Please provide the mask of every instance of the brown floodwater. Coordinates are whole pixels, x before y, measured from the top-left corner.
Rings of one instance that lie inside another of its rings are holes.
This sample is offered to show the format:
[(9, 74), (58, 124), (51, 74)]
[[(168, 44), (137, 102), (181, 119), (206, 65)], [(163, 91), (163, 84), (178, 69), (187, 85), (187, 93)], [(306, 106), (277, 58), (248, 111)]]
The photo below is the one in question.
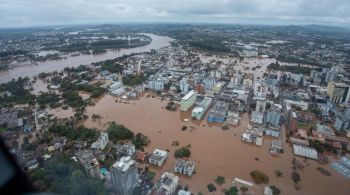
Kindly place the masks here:
[(150, 44), (143, 46), (134, 48), (115, 50), (109, 50), (106, 53), (98, 55), (85, 55), (73, 56), (67, 55), (66, 58), (59, 60), (55, 60), (40, 62), (36, 65), (30, 65), (14, 67), (13, 69), (2, 71), (0, 71), (0, 83), (9, 82), (12, 78), (16, 79), (19, 77), (27, 77), (25, 76), (31, 77), (36, 76), (42, 72), (47, 72), (60, 71), (67, 67), (76, 67), (80, 65), (87, 65), (92, 63), (116, 58), (121, 56), (126, 55), (133, 53), (136, 53), (149, 51), (152, 49), (159, 49), (163, 47), (170, 46), (170, 42), (172, 39), (168, 37), (164, 36), (160, 36), (148, 33), (142, 33), (152, 38), (152, 42)]
[[(151, 170), (156, 172), (158, 178), (163, 171), (173, 171), (174, 156), (174, 151), (181, 146), (191, 145), (191, 155), (190, 160), (196, 161), (196, 174), (191, 177), (179, 175), (181, 184), (189, 186), (192, 192), (202, 192), (206, 194), (208, 192), (206, 186), (210, 183), (215, 183), (214, 178), (222, 174), (226, 179), (226, 184), (219, 187), (215, 184), (218, 188), (215, 194), (222, 194), (222, 189), (228, 189), (231, 185), (232, 179), (236, 177), (250, 181), (253, 181), (248, 174), (255, 169), (260, 170), (268, 174), (270, 180), (269, 185), (274, 185), (280, 188), (283, 194), (303, 194), (307, 195), (334, 194), (349, 194), (350, 190), (350, 181), (336, 173), (327, 165), (323, 166), (333, 174), (329, 177), (323, 175), (315, 169), (320, 165), (314, 161), (308, 160), (311, 165), (299, 172), (301, 176), (301, 190), (295, 191), (291, 177), (293, 156), (291, 147), (285, 145), (285, 153), (279, 157), (274, 157), (269, 154), (269, 148), (271, 143), (271, 139), (264, 139), (264, 144), (260, 147), (244, 143), (240, 140), (240, 136), (249, 122), (248, 116), (243, 114), (240, 126), (225, 131), (221, 129), (221, 125), (208, 125), (206, 121), (197, 122), (184, 122), (183, 118), (189, 118), (189, 113), (180, 112), (180, 111), (171, 112), (164, 109), (167, 102), (151, 97), (147, 98), (143, 97), (138, 100), (132, 101), (125, 103), (115, 103), (116, 98), (106, 95), (98, 101), (95, 106), (87, 108), (87, 113), (90, 117), (84, 124), (89, 127), (95, 127), (99, 129), (106, 129), (106, 122), (113, 121), (125, 125), (136, 133), (141, 132), (146, 135), (151, 139), (150, 145), (145, 148), (146, 152), (151, 152), (156, 148), (166, 150), (170, 150), (169, 157), (163, 166), (159, 168), (151, 166)], [(264, 185), (255, 185), (249, 189), (252, 194), (263, 194)], [(103, 118), (98, 121), (91, 121), (91, 114), (100, 114)], [(278, 169), (283, 172), (284, 176), (278, 179), (273, 172)], [(172, 141), (179, 141), (180, 146), (176, 147), (172, 146)], [(185, 125), (189, 128), (185, 131), (181, 131), (181, 127)], [(259, 161), (254, 159), (259, 157)]]

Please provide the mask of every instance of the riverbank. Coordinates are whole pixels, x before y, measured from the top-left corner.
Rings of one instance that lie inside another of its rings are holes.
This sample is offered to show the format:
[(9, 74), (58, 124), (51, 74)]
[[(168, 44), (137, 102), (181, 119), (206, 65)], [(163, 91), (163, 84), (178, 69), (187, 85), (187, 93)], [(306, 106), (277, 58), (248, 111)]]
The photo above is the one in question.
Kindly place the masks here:
[(90, 55), (68, 56), (65, 58), (58, 60), (47, 61), (43, 62), (39, 62), (35, 65), (19, 66), (9, 70), (4, 70), (0, 71), (0, 83), (8, 82), (10, 80), (28, 76), (29, 77), (37, 76), (39, 73), (44, 72), (62, 71), (66, 67), (76, 67), (80, 65), (88, 65), (92, 63), (120, 57), (124, 55), (128, 55), (134, 53), (138, 53), (150, 51), (153, 49), (156, 50), (165, 47), (170, 46), (171, 38), (164, 36), (160, 36), (148, 33), (142, 33), (151, 38), (153, 41), (149, 44), (144, 46), (133, 48), (124, 49), (116, 50), (109, 50), (105, 53), (98, 55)]

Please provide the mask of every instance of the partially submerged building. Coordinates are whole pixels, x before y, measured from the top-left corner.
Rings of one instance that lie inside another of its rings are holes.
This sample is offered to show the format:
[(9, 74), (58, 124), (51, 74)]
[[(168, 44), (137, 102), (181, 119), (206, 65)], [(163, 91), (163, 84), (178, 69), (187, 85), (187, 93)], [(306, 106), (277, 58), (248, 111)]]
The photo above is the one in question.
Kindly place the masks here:
[(189, 92), (183, 97), (182, 98), (180, 104), (180, 110), (182, 111), (186, 111), (191, 108), (194, 104), (196, 99), (197, 93), (197, 92), (193, 90)]
[(165, 161), (166, 160), (168, 155), (167, 152), (167, 151), (156, 149), (154, 151), (149, 158), (149, 163), (157, 166), (162, 166)]
[(151, 195), (174, 195), (179, 182), (179, 178), (175, 174), (168, 172), (164, 172), (161, 177), (160, 179), (155, 185), (151, 192)]
[(120, 160), (113, 164), (111, 171), (112, 184), (115, 189), (120, 193), (124, 195), (132, 195), (133, 193), (134, 188), (138, 185), (139, 185), (139, 177), (137, 163), (132, 158), (128, 156), (124, 156)]
[(192, 118), (199, 120), (201, 120), (209, 108), (212, 102), (212, 98), (208, 97), (204, 97), (202, 101), (197, 104), (197, 108), (196, 106), (192, 111)]
[(207, 119), (209, 123), (214, 122), (220, 122), (218, 123), (224, 122), (228, 112), (228, 108), (225, 104), (224, 102), (218, 101), (209, 112), (208, 114), (208, 118)]
[(313, 148), (308, 147), (296, 144), (293, 144), (293, 151), (294, 155), (295, 155), (308, 158), (311, 159), (318, 160), (318, 155), (317, 151)]
[(191, 161), (189, 161), (181, 159), (177, 159), (175, 162), (174, 167), (174, 172), (177, 173), (178, 173), (190, 176), (193, 174), (195, 167), (195, 162)]

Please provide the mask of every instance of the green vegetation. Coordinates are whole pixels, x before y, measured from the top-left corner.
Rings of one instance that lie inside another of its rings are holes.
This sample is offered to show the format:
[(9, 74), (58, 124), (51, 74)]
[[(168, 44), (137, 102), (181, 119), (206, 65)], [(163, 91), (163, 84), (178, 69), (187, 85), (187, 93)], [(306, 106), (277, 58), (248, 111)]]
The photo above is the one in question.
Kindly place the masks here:
[(298, 173), (295, 171), (293, 171), (292, 174), (292, 181), (293, 179), (294, 183), (298, 183), (301, 179), (299, 173)]
[(256, 170), (255, 170), (250, 173), (250, 174), (253, 179), (254, 179), (255, 183), (259, 184), (264, 183), (265, 183), (265, 184), (269, 182), (269, 180), (268, 176), (264, 173), (260, 171)]
[(324, 175), (328, 176), (332, 176), (331, 175), (330, 171), (329, 171), (326, 169), (322, 167), (318, 167), (317, 170)]
[(243, 194), (248, 191), (248, 188), (245, 186), (241, 186), (240, 189), (243, 193)]
[(301, 73), (305, 75), (309, 75), (311, 72), (311, 70), (317, 70), (319, 69), (308, 67), (304, 67), (299, 65), (297, 66), (281, 66), (278, 62), (276, 63), (271, 63), (267, 68), (270, 70), (277, 70), (281, 71), (294, 73), (298, 74)]
[(310, 143), (310, 147), (314, 148), (318, 151), (316, 152), (323, 153), (325, 150), (331, 152), (334, 154), (338, 154), (338, 149), (332, 145), (328, 144), (324, 144), (317, 140), (313, 141), (314, 140), (310, 140), (309, 143)]
[(211, 183), (212, 184), (208, 184), (207, 187), (209, 192), (213, 192), (217, 190), (216, 189), (215, 185)]
[(156, 174), (155, 173), (155, 172), (148, 171), (147, 173), (147, 177), (149, 181), (152, 181), (154, 178)]
[(94, 85), (91, 85), (85, 84), (83, 85), (78, 85), (78, 90), (80, 90), (91, 93), (90, 97), (93, 98), (97, 98), (104, 94), (105, 91), (106, 90), (98, 86)]
[(221, 185), (222, 185), (226, 182), (224, 177), (219, 175), (218, 175), (216, 179), (215, 180), (216, 184)]
[(186, 147), (182, 147), (178, 149), (177, 149), (174, 154), (175, 157), (178, 158), (186, 157), (190, 157), (191, 153), (190, 149)]
[(271, 190), (272, 190), (272, 194), (275, 195), (279, 195), (281, 192), (281, 190), (275, 186), (271, 185), (273, 186), (270, 186)]
[(92, 141), (96, 140), (99, 134), (97, 130), (84, 127), (85, 126), (80, 126), (76, 127), (76, 126), (72, 124), (75, 122), (66, 121), (64, 122), (59, 122), (61, 123), (54, 122), (53, 124), (49, 129), (49, 131), (57, 135), (61, 136), (65, 136), (69, 139), (71, 140), (75, 140), (80, 139), (88, 141)]
[(85, 107), (87, 105), (86, 103), (78, 93), (79, 92), (75, 91), (69, 90), (71, 91), (65, 91), (62, 95), (65, 104), (73, 108), (78, 108)]
[(116, 124), (113, 120), (113, 122), (109, 123), (109, 127), (107, 129), (109, 135), (109, 139), (112, 141), (117, 142), (120, 140), (128, 140), (133, 139), (134, 135), (134, 133), (123, 125)]
[(225, 191), (225, 195), (237, 195), (238, 194), (238, 190), (237, 187), (232, 186), (231, 188), (230, 186), (230, 189)]
[(97, 114), (93, 114), (91, 118), (93, 119), (91, 120), (95, 120), (93, 121), (98, 120), (102, 118), (101, 116)]
[(40, 107), (46, 107), (46, 105), (48, 105), (53, 108), (58, 106), (57, 105), (57, 104), (59, 101), (60, 100), (59, 95), (56, 94), (51, 92), (44, 92), (42, 93), (36, 98), (37, 102), (38, 103)]
[(283, 177), (283, 173), (279, 170), (275, 170), (274, 172), (277, 178), (278, 177)]
[(320, 66), (321, 65), (317, 62), (303, 59), (293, 56), (279, 55), (277, 58), (277, 60), (284, 62), (290, 63), (305, 64), (316, 66)]
[(198, 40), (190, 41), (190, 46), (198, 48), (205, 50), (216, 52), (229, 52), (231, 51), (228, 47), (223, 44), (221, 40), (209, 39), (205, 39), (203, 40)]
[(140, 84), (146, 80), (146, 77), (142, 74), (140, 75), (125, 75), (122, 79), (123, 84), (129, 86), (134, 86)]
[(135, 148), (143, 151), (143, 147), (148, 145), (150, 142), (149, 138), (141, 133), (137, 133), (134, 137), (134, 140), (133, 138), (132, 142), (135, 146)]
[(43, 169), (38, 169), (30, 174), (31, 181), (33, 182), (34, 187), (41, 191), (51, 191), (55, 193), (62, 194), (74, 195), (79, 194), (108, 194), (101, 180), (94, 178), (90, 177), (86, 177), (81, 166), (80, 168), (79, 164), (71, 160), (69, 156), (64, 156), (64, 154), (58, 154), (51, 159), (43, 164)]
[(121, 73), (123, 70), (123, 65), (116, 63), (112, 60), (107, 60), (101, 65), (101, 69), (106, 70), (112, 73)]
[(16, 80), (14, 79), (6, 83), (2, 83), (0, 86), (0, 106), (9, 106), (13, 104), (34, 104), (35, 98), (35, 96), (31, 94), (29, 90), (28, 89), (30, 85), (30, 81), (29, 77), (21, 78), (21, 77)]

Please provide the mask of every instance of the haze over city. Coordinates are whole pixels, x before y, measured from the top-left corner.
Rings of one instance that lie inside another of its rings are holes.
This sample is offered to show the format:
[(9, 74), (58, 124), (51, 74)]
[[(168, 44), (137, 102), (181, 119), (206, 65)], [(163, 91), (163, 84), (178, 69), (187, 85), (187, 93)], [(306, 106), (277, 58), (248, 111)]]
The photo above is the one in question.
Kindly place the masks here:
[(281, 1), (275, 0), (252, 0), (248, 1), (232, 0), (179, 0), (175, 1), (159, 0), (103, 0), (99, 1), (87, 0), (64, 0), (56, 1), (36, 0), (0, 0), (0, 28), (11, 27), (20, 27), (52, 25), (85, 24), (120, 23), (168, 22), (187, 23), (218, 23), (251, 24), (283, 25), (298, 24), (314, 24), (349, 27), (350, 21), (350, 4), (348, 0), (285, 0)]

